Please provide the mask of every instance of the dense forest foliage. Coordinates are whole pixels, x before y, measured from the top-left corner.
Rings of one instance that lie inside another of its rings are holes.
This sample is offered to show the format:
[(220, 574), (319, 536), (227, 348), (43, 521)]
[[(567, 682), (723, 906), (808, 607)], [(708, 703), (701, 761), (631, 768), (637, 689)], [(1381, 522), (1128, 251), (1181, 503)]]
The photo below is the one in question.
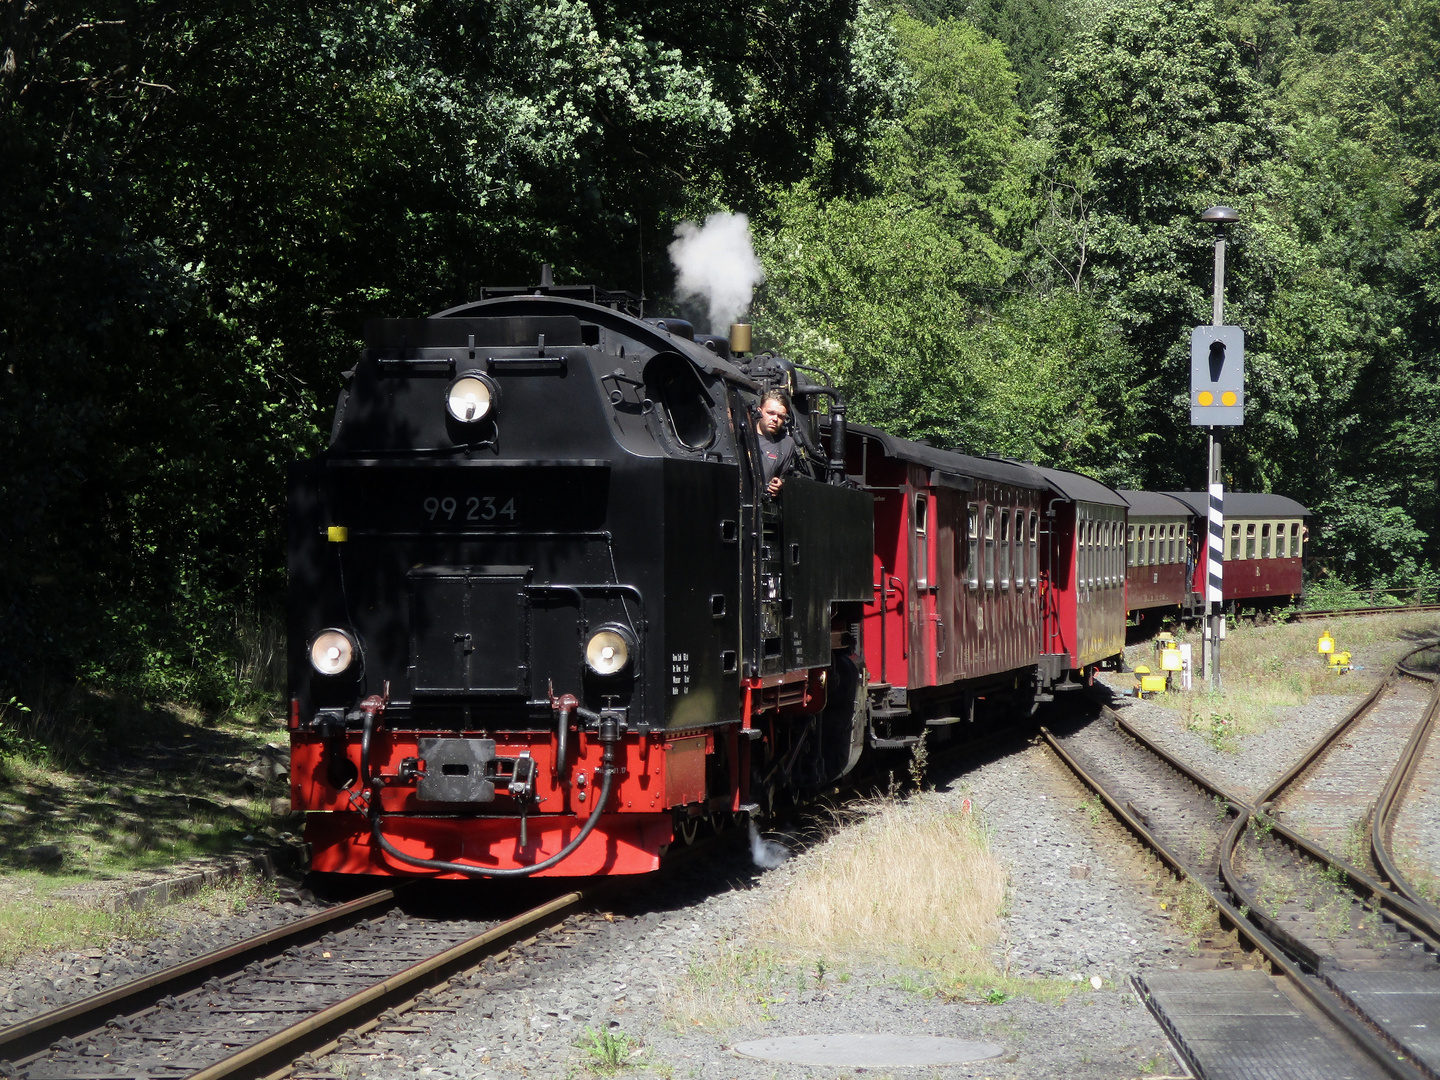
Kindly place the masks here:
[(549, 261), (558, 278), (646, 292), (661, 313), (673, 281), (665, 250), (677, 223), (721, 209), (749, 213), (767, 277), (753, 308), (761, 340), (834, 372), (861, 418), (931, 442), (1089, 470), (1116, 484), (1185, 488), (1201, 481), (1201, 436), (1187, 425), (1188, 327), (1209, 320), (1210, 236), (1197, 214), (1220, 202), (1241, 212), (1231, 237), (1228, 320), (1247, 329), (1248, 423), (1226, 441), (1230, 486), (1287, 493), (1315, 508), (1315, 570), (1355, 584), (1432, 589), (1440, 577), (1440, 248), (1440, 0), (863, 0), (651, 0), (171, 1), (60, 0), (5, 6), (0, 76), (0, 692), (65, 681), (222, 706), (233, 701), (276, 610), (282, 585), (285, 464), (323, 444), (330, 404), (368, 316), (423, 314), (474, 296), (481, 284), (525, 284)]

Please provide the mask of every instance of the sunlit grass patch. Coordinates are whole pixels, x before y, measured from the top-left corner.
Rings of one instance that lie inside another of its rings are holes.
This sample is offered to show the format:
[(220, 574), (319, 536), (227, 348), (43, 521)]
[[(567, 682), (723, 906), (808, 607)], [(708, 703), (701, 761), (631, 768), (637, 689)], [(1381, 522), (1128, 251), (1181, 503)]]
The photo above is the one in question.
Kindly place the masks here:
[[(1269, 728), (1282, 709), (1303, 705), (1319, 695), (1362, 696), (1372, 690), (1390, 664), (1427, 639), (1440, 639), (1440, 619), (1432, 612), (1363, 617), (1341, 617), (1320, 622), (1253, 624), (1245, 620), (1231, 621), (1220, 651), (1221, 690), (1212, 693), (1200, 674), (1202, 643), (1199, 628), (1176, 635), (1178, 640), (1191, 644), (1195, 668), (1192, 691), (1174, 690), (1154, 698), (1158, 704), (1181, 711), (1184, 727), (1198, 733), (1219, 750), (1236, 750), (1234, 739)], [(1316, 650), (1317, 640), (1327, 629), (1335, 639), (1337, 650), (1351, 652), (1359, 666), (1344, 675), (1331, 668)], [(1158, 670), (1147, 658), (1141, 661)]]
[(987, 949), (997, 938), (1006, 885), (1006, 872), (990, 852), (976, 816), (957, 813), (928, 799), (903, 802), (886, 801), (866, 807), (856, 821), (799, 857), (795, 878), (757, 922), (755, 934), (791, 954), (878, 958), (929, 969), (958, 973), (990, 969)]
[(4, 898), (0, 900), (0, 967), (11, 967), (20, 957), (41, 953), (103, 946), (119, 938), (153, 936), (157, 930), (154, 912), (117, 911), (109, 912), (72, 900), (52, 896), (56, 891), (74, 883), (75, 879), (26, 871), (12, 875)]
[(183, 921), (196, 914), (211, 917), (242, 914), (254, 904), (272, 902), (279, 897), (275, 884), (258, 875), (244, 875), (210, 885), (161, 909), (130, 910), (126, 908), (110, 911), (96, 903), (60, 894), (89, 880), (78, 875), (48, 874), (35, 871), (18, 871), (7, 876), (0, 897), (0, 968), (10, 967), (23, 957), (55, 952), (104, 947), (119, 939), (154, 939), (161, 931), (161, 918)]
[(791, 862), (792, 880), (748, 928), (749, 942), (721, 941), (707, 950), (670, 997), (666, 1017), (675, 1029), (716, 1029), (767, 1021), (778, 1004), (800, 994), (839, 991), (861, 970), (890, 965), (906, 969), (895, 986), (923, 994), (960, 993), (970, 980), (990, 987), (1003, 1001), (1023, 992), (1034, 996), (1037, 982), (1003, 978), (991, 962), (989, 947), (997, 940), (1006, 887), (1005, 871), (990, 852), (979, 820), (925, 799), (900, 802), (886, 799), (849, 813), (835, 833)]
[(1089, 980), (1076, 981), (1059, 977), (1041, 978), (1021, 978), (1000, 974), (973, 973), (952, 978), (936, 988), (941, 1000), (952, 1003), (999, 1005), (1018, 997), (1024, 997), (1043, 1004), (1060, 1004), (1077, 991), (1092, 991)]

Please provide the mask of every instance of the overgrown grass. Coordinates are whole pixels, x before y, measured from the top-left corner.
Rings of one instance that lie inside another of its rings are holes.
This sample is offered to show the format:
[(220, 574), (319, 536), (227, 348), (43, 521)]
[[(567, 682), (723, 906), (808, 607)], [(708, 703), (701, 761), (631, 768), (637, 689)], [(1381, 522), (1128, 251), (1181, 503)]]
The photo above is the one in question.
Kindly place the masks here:
[(693, 966), (671, 1000), (667, 1016), (677, 1028), (722, 1028), (772, 1019), (774, 1006), (799, 994), (839, 990), (860, 972), (882, 967), (902, 969), (894, 984), (907, 991), (950, 1000), (997, 1004), (1019, 995), (1057, 1001), (1077, 989), (1067, 981), (1010, 978), (996, 969), (989, 951), (997, 939), (1006, 895), (1006, 873), (989, 850), (982, 826), (974, 815), (958, 813), (929, 800), (896, 801), (888, 798), (862, 808), (827, 840), (796, 858), (791, 882), (749, 928), (749, 944), (723, 940)]
[[(9, 968), (22, 958), (46, 953), (105, 947), (117, 940), (154, 938), (160, 931), (160, 914), (156, 909), (107, 911), (86, 902), (58, 895), (76, 879), (22, 870), (8, 876), (0, 896), (0, 969)], [(191, 912), (217, 915), (242, 912), (253, 902), (274, 900), (275, 886), (258, 877), (247, 877), (209, 887), (165, 910), (168, 917), (183, 919)]]
[(158, 926), (153, 912), (108, 912), (68, 899), (52, 898), (51, 894), (72, 881), (35, 872), (20, 872), (13, 875), (7, 899), (0, 899), (0, 967), (9, 968), (20, 958), (39, 953), (103, 946), (118, 938), (155, 936)]
[(1005, 898), (1006, 877), (1001, 864), (992, 856), (975, 815), (951, 812), (928, 800), (872, 804), (855, 822), (801, 857), (796, 878), (759, 920), (755, 933), (790, 953), (838, 957), (882, 957), (898, 963), (962, 974), (989, 967), (985, 952), (999, 934), (999, 914)]
[[(1409, 613), (1369, 617), (1339, 618), (1322, 622), (1253, 624), (1247, 620), (1231, 621), (1220, 651), (1221, 690), (1212, 693), (1199, 673), (1202, 643), (1199, 628), (1176, 635), (1178, 640), (1190, 643), (1196, 671), (1191, 692), (1175, 689), (1154, 698), (1158, 703), (1182, 712), (1186, 728), (1200, 734), (1219, 751), (1238, 750), (1237, 738), (1268, 728), (1281, 709), (1302, 705), (1317, 696), (1336, 694), (1358, 696), (1369, 692), (1391, 663), (1427, 639), (1440, 639), (1440, 618), (1433, 613)], [(1328, 665), (1316, 650), (1317, 639), (1327, 630), (1335, 638), (1337, 650), (1351, 652), (1358, 667), (1342, 675)], [(1158, 671), (1158, 665), (1146, 657), (1142, 661)]]
[(243, 838), (266, 828), (271, 818), (267, 799), (242, 792), (234, 796), (205, 773), (125, 778), (124, 783), (103, 787), (96, 782), (21, 759), (9, 758), (3, 763), (4, 789), (0, 794), (0, 836), (5, 850), (0, 862), (22, 870), (24, 852), (36, 846), (53, 845), (61, 852), (50, 873), (66, 877), (103, 878), (200, 857), (229, 853), (245, 846)]
[(578, 1044), (584, 1053), (586, 1066), (591, 1071), (600, 1075), (611, 1076), (640, 1063), (636, 1060), (640, 1050), (639, 1043), (625, 1032), (606, 1028), (595, 1029), (587, 1026)]

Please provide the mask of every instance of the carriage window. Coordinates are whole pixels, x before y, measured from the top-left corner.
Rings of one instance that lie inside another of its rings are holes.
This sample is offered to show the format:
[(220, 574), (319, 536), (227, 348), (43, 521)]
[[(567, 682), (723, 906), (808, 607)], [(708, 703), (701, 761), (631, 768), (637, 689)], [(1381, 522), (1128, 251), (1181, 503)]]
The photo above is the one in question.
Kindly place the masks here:
[(1168, 560), (1171, 564), (1178, 562), (1178, 527), (1175, 523), (1171, 523), (1168, 527), (1169, 539), (1169, 556)]
[(969, 588), (974, 589), (978, 588), (979, 576), (979, 507), (975, 504), (968, 504), (968, 548), (967, 581)]
[(1014, 587), (1018, 590), (1024, 589), (1026, 574), (1026, 546), (1025, 513), (1017, 508), (1015, 512), (1014, 525), (1012, 566)]
[(1301, 522), (1295, 521), (1290, 523), (1290, 558), (1298, 558), (1302, 553), (1302, 543)]
[(987, 589), (993, 590), (995, 586), (995, 507), (987, 506), (985, 510), (985, 585)]
[(661, 405), (674, 435), (681, 445), (693, 449), (705, 449), (714, 442), (716, 430), (712, 413), (712, 401), (693, 364), (676, 353), (661, 353), (652, 358), (643, 373), (647, 395)]
[(1029, 515), (1029, 538), (1028, 542), (1029, 554), (1029, 584), (1032, 591), (1038, 586), (1038, 513), (1032, 510)]
[(1275, 557), (1280, 558), (1286, 557), (1287, 553), (1287, 548), (1286, 543), (1287, 535), (1286, 524), (1283, 522), (1277, 522), (1275, 529)]
[(1009, 509), (1001, 509), (1000, 516), (999, 575), (1001, 589), (1009, 589), (1010, 583), (1011, 545), (1010, 524), (1011, 520)]
[(1126, 543), (1126, 556), (1128, 565), (1134, 565), (1135, 561), (1134, 541), (1135, 539), (1135, 526), (1132, 524), (1127, 526)]
[(1228, 559), (1239, 561), (1241, 548), (1240, 533), (1240, 527), (1237, 523), (1230, 526), (1230, 549)]
[(1271, 524), (1267, 522), (1261, 526), (1261, 549), (1260, 558), (1271, 558)]
[(1152, 524), (1147, 527), (1147, 534), (1146, 553), (1144, 561), (1146, 565), (1154, 565), (1156, 561), (1156, 525)]
[(914, 528), (916, 539), (915, 549), (916, 555), (916, 572), (917, 586), (922, 589), (929, 587), (929, 553), (927, 537), (928, 497), (924, 494), (919, 494), (915, 497), (914, 510)]
[(1256, 525), (1253, 523), (1247, 523), (1245, 527), (1245, 558), (1248, 560), (1256, 558)]

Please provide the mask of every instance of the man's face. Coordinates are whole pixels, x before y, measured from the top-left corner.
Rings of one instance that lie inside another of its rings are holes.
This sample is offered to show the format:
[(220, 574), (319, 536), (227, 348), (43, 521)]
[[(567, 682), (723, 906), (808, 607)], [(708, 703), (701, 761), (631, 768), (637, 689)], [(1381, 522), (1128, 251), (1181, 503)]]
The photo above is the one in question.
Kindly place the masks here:
[(761, 408), (757, 427), (761, 434), (776, 436), (782, 430), (784, 422), (788, 414), (786, 407), (778, 401), (772, 399), (766, 401)]

